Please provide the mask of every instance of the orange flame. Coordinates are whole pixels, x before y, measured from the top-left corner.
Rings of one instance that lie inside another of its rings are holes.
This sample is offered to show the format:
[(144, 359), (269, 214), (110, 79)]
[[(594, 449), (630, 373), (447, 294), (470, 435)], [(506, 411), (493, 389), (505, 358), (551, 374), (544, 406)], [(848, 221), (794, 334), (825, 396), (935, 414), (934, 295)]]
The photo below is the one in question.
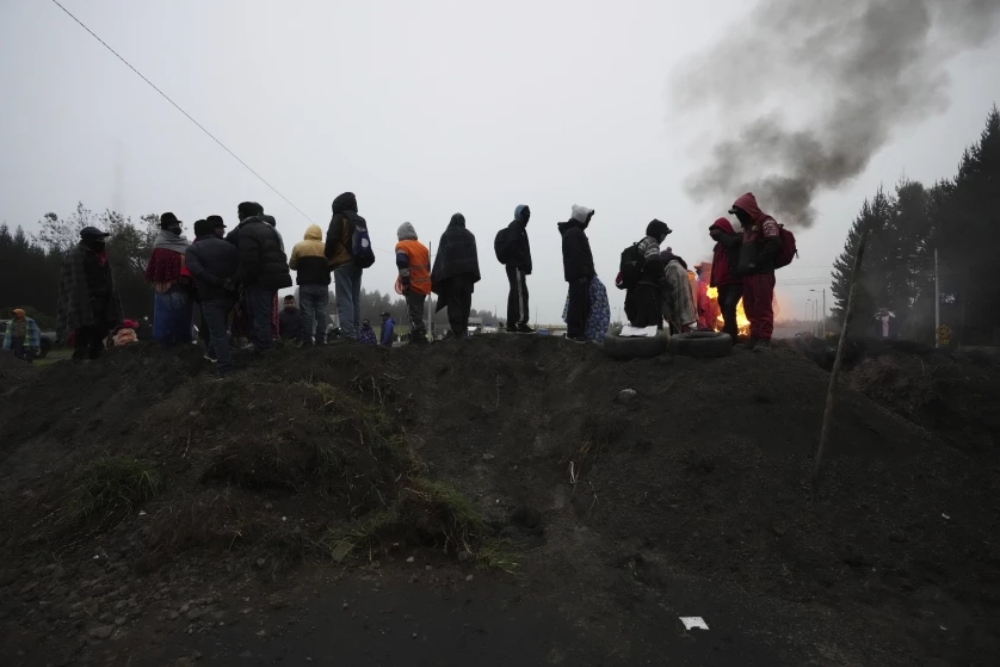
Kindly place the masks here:
[[(750, 323), (744, 311), (742, 298), (737, 306), (737, 321), (738, 333), (741, 335), (749, 335), (749, 331)], [(718, 290), (714, 287), (709, 287), (706, 293), (708, 297), (718, 303)], [(714, 328), (717, 331), (721, 331), (724, 325), (723, 317), (720, 313), (717, 318), (717, 322)]]

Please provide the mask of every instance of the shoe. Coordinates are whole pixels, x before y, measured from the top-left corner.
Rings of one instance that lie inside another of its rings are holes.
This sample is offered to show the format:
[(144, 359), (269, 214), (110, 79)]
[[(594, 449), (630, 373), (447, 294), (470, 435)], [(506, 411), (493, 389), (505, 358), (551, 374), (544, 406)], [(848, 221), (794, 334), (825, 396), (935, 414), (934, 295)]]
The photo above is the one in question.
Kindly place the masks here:
[(747, 350), (752, 351), (756, 348), (758, 342), (757, 339), (751, 338), (744, 343), (740, 346)]
[(751, 349), (755, 353), (770, 353), (772, 349), (771, 342), (768, 340), (764, 340), (762, 341), (757, 341), (756, 345)]
[(572, 342), (577, 343), (585, 343), (589, 342), (589, 339), (583, 336), (567, 336), (566, 339)]
[(204, 359), (213, 363), (217, 363), (217, 359), (207, 353), (206, 352), (203, 356)]
[(518, 324), (516, 332), (522, 334), (533, 334), (537, 332), (532, 328), (526, 324)]
[(518, 333), (518, 329), (516, 328), (514, 328), (508, 327), (504, 329), (505, 332), (509, 334), (514, 334)]

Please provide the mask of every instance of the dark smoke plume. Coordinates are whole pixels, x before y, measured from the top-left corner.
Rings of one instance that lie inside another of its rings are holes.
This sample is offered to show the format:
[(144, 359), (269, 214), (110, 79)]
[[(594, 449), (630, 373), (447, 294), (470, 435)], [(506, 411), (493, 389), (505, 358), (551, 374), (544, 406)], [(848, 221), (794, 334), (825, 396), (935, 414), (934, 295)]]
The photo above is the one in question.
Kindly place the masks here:
[[(754, 191), (762, 207), (784, 223), (808, 227), (815, 221), (814, 197), (821, 191), (833, 189), (859, 175), (900, 126), (921, 120), (947, 107), (948, 79), (946, 64), (958, 53), (984, 44), (1000, 27), (1000, 0), (763, 0), (711, 50), (680, 66), (672, 86), (677, 109), (690, 114), (716, 113), (720, 130), (714, 135), (707, 164), (692, 176), (686, 186), (692, 198), (728, 204), (745, 191)], [(799, 125), (791, 125), (790, 114), (803, 119)]]

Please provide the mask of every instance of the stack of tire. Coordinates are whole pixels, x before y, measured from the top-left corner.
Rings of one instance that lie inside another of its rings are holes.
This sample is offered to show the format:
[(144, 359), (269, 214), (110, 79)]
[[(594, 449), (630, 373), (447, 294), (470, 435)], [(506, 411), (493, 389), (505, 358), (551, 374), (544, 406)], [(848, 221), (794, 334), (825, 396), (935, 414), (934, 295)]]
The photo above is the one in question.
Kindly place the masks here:
[(618, 329), (605, 336), (604, 350), (610, 357), (618, 359), (640, 359), (656, 357), (665, 352), (696, 358), (718, 358), (730, 354), (733, 347), (733, 339), (727, 334), (716, 332), (700, 331), (675, 335), (668, 338), (662, 334), (652, 337), (622, 337)]

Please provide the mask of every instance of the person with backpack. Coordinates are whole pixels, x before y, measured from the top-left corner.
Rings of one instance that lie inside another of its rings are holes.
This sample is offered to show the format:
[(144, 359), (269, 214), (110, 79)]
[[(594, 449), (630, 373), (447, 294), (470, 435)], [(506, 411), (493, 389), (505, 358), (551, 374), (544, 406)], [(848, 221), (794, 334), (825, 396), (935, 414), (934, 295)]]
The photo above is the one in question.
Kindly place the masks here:
[(709, 234), (716, 243), (714, 247), (709, 286), (717, 289), (717, 301), (723, 317), (723, 333), (729, 334), (735, 343), (738, 335), (737, 308), (743, 293), (743, 279), (738, 275), (739, 260), (743, 239), (742, 235), (735, 232), (729, 220), (721, 216), (709, 227)]
[(595, 213), (592, 209), (573, 204), (570, 219), (557, 225), (562, 238), (562, 250), (564, 269), (564, 277), (569, 286), (569, 300), (566, 319), (567, 329), (567, 339), (576, 342), (587, 342), (586, 327), (590, 304), (590, 292), (591, 282), (596, 275), (593, 257), (586, 230)]
[(475, 235), (466, 228), (466, 218), (460, 213), (455, 213), (452, 217), (447, 228), (441, 237), (433, 265), (431, 277), (433, 290), (438, 296), (437, 310), (447, 307), (449, 323), (454, 337), (460, 340), (467, 339), (468, 326), (475, 283), (479, 282), (481, 278)]
[(405, 221), (397, 230), (398, 243), (395, 248), (396, 259), (402, 291), (407, 305), (410, 327), (410, 342), (416, 344), (428, 343), (426, 325), (424, 319), (424, 309), (427, 297), (431, 291), (430, 261), (428, 248), (419, 241), (415, 229), (411, 223)]
[(515, 209), (514, 220), (497, 234), (495, 241), (495, 251), (498, 259), (505, 267), (509, 283), (509, 291), (507, 313), (507, 333), (535, 333), (528, 325), (529, 315), (529, 295), (525, 278), (532, 273), (532, 260), (529, 239), (526, 229), (531, 213), (528, 205), (520, 204)]
[(653, 326), (663, 328), (662, 297), (665, 278), (664, 267), (660, 254), (660, 246), (672, 232), (666, 223), (654, 218), (647, 226), (645, 238), (623, 250), (616, 287), (626, 290), (625, 309), (626, 316), (631, 326), (641, 328)]
[(343, 340), (357, 342), (361, 323), (361, 290), (363, 270), (373, 265), (375, 259), (365, 219), (358, 214), (358, 202), (353, 192), (343, 192), (332, 201), (332, 215), (325, 246), (325, 254), (333, 271), (336, 290), (337, 309)]
[(268, 351), (273, 346), (274, 334), (272, 323), (272, 313), (273, 301), (278, 290), (293, 285), (281, 239), (274, 227), (260, 215), (260, 206), (252, 202), (243, 202), (238, 207), (239, 224), (235, 231), (239, 258), (239, 268), (232, 281), (243, 286), (252, 324), (250, 339), (256, 352)]
[(738, 274), (743, 280), (743, 293), (744, 309), (750, 324), (750, 335), (749, 348), (755, 351), (763, 351), (770, 347), (774, 324), (773, 305), (775, 282), (775, 271), (782, 246), (781, 229), (775, 219), (761, 210), (753, 193), (746, 193), (736, 200), (729, 212), (737, 217), (743, 229), (743, 239), (739, 257)]
[(328, 320), (327, 311), (329, 299), (329, 286), (331, 282), (331, 275), (329, 263), (325, 256), (325, 245), (322, 239), (322, 229), (317, 225), (310, 225), (305, 232), (303, 241), (298, 242), (293, 248), (289, 261), (289, 267), (297, 272), (296, 281), (299, 287), (299, 300), (303, 324), (303, 343), (307, 345), (320, 345), (325, 343)]

